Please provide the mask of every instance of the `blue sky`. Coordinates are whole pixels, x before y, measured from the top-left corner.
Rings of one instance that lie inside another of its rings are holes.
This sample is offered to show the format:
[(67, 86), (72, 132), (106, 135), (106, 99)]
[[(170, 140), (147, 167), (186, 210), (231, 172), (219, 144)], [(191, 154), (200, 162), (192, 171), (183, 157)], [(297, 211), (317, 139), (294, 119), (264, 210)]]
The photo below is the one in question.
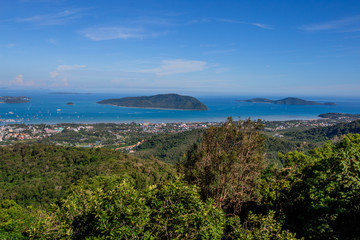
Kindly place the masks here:
[(360, 1), (333, 0), (282, 0), (245, 1), (237, 0), (169, 0), (165, 1), (107, 0), (2, 0), (0, 7), (0, 59), (1, 63), (0, 80), (0, 89), (31, 89), (97, 92), (142, 93), (161, 93), (174, 92), (179, 93), (257, 95), (295, 95), (360, 96)]

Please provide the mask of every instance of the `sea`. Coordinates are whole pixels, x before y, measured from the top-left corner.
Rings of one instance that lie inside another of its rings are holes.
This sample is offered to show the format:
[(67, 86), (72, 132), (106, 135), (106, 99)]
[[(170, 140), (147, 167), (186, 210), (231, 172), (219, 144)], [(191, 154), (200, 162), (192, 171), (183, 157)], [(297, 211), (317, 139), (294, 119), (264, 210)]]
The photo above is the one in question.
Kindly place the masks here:
[[(256, 97), (263, 97), (275, 100), (283, 98), (285, 96), (273, 96), (269, 97), (265, 96), (199, 96), (192, 95), (208, 106), (209, 110), (205, 111), (170, 110), (156, 109), (129, 108), (98, 104), (96, 102), (102, 100), (112, 98), (119, 98), (129, 96), (129, 94), (99, 93), (55, 93), (43, 91), (37, 92), (26, 92), (2, 91), (0, 96), (24, 96), (31, 97), (30, 103), (12, 104), (0, 104), (0, 125), (19, 123), (30, 124), (85, 123), (127, 123), (134, 122), (139, 123), (144, 122), (157, 123), (180, 122), (223, 122), (230, 116), (236, 119), (245, 119), (249, 118), (253, 119), (274, 120), (295, 120), (318, 119), (318, 114), (332, 112), (360, 114), (360, 98), (348, 97), (307, 97), (295, 96), (303, 99), (321, 102), (335, 102), (336, 106), (320, 105), (280, 105), (265, 103), (252, 103), (240, 102), (236, 100), (244, 100)], [(70, 101), (75, 105), (66, 105)], [(138, 94), (137, 96), (141, 96), (146, 94)]]

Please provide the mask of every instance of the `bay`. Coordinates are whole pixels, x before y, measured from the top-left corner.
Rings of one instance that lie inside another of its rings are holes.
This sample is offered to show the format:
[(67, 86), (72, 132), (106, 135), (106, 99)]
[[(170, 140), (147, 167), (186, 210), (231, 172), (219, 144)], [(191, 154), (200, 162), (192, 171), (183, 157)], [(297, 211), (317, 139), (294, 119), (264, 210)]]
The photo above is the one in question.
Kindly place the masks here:
[[(27, 96), (32, 98), (30, 103), (14, 104), (0, 104), (0, 119), (9, 120), (9, 124), (13, 120), (18, 123), (32, 124), (43, 123), (49, 124), (62, 123), (75, 123), (142, 122), (146, 121), (155, 123), (158, 122), (220, 122), (225, 121), (227, 117), (231, 116), (235, 119), (245, 119), (249, 117), (253, 119), (275, 120), (314, 119), (318, 118), (318, 114), (331, 112), (350, 113), (360, 114), (360, 99), (355, 98), (307, 97), (302, 97), (303, 99), (322, 102), (326, 102), (331, 101), (336, 103), (336, 106), (317, 105), (281, 105), (271, 104), (239, 102), (235, 100), (243, 100), (259, 96), (200, 96), (192, 95), (208, 106), (209, 110), (205, 111), (168, 110), (154, 109), (128, 108), (114, 106), (97, 104), (96, 102), (104, 99), (129, 96), (129, 94), (94, 93), (90, 94), (52, 94), (48, 92), (34, 92), (6, 91), (0, 93), (1, 96), (9, 95), (14, 96)], [(274, 97), (260, 96), (272, 99), (280, 99), (284, 97)], [(67, 105), (68, 102), (73, 102), (75, 105)], [(139, 96), (139, 94), (132, 94), (132, 96)]]

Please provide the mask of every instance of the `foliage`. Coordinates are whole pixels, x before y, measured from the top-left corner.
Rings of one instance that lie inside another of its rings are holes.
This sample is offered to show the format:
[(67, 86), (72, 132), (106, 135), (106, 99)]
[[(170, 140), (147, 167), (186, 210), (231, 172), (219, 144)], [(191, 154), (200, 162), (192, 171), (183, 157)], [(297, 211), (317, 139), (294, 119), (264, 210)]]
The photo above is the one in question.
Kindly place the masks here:
[(50, 145), (28, 145), (19, 144), (12, 146), (0, 147), (0, 199), (12, 199), (21, 204), (47, 207), (52, 202), (64, 197), (67, 190), (71, 184), (76, 182), (83, 178), (93, 177), (98, 175), (121, 174), (126, 174), (135, 180), (134, 187), (139, 188), (144, 188), (149, 184), (153, 184), (168, 178), (172, 176), (174, 172), (171, 166), (154, 159), (139, 159), (108, 149), (86, 149), (80, 148), (62, 147)]
[(201, 137), (203, 130), (193, 130), (177, 133), (169, 133), (157, 134), (150, 137), (142, 144), (138, 147), (137, 147), (135, 155), (141, 157), (148, 157), (153, 156), (156, 158), (169, 163), (178, 163), (183, 160), (184, 156), (188, 150), (194, 143), (198, 142)]
[(279, 157), (279, 153), (284, 154), (290, 151), (298, 151), (305, 152), (315, 148), (317, 145), (314, 143), (310, 141), (306, 142), (298, 141), (293, 141), (281, 138), (266, 136), (265, 144), (266, 152), (266, 157), (269, 162), (269, 164), (273, 164), (277, 166), (281, 167), (283, 163)]
[(275, 219), (275, 211), (271, 211), (266, 214), (255, 214), (250, 212), (248, 217), (245, 222), (241, 223), (240, 218), (236, 216), (231, 218), (228, 220), (231, 231), (227, 234), (226, 239), (233, 239), (256, 240), (260, 239), (265, 240), (270, 240), (274, 239), (283, 240), (296, 240), (295, 234), (294, 234), (287, 230), (283, 230), (281, 221)]
[(96, 178), (95, 182), (87, 186), (79, 185), (73, 189), (72, 194), (52, 209), (45, 218), (51, 220), (43, 221), (44, 217), (40, 217), (30, 232), (30, 236), (34, 238), (63, 239), (61, 238), (80, 239), (88, 238), (95, 239), (209, 239), (220, 239), (223, 233), (225, 222), (225, 216), (221, 209), (217, 209), (211, 201), (202, 202), (195, 186), (188, 186), (178, 179), (162, 184), (150, 187), (145, 191), (135, 189), (125, 180), (113, 187), (101, 187), (108, 186), (114, 179), (104, 178)]
[(360, 120), (358, 120), (348, 123), (340, 123), (332, 126), (324, 127), (319, 127), (300, 132), (297, 131), (285, 133), (285, 135), (294, 139), (304, 141), (325, 141), (330, 140), (335, 137), (339, 137), (346, 134), (351, 133), (360, 133)]
[(340, 142), (336, 144), (328, 143), (306, 155), (298, 152), (292, 152), (282, 156), (285, 164), (283, 169), (279, 169), (273, 168), (266, 171), (263, 176), (264, 181), (263, 188), (264, 203), (274, 209), (280, 209), (281, 213), (285, 215), (286, 219), (286, 227), (302, 236), (306, 238), (323, 239), (353, 239), (360, 236), (360, 231), (358, 227), (360, 224), (360, 135), (353, 135), (349, 134)]
[(263, 148), (264, 137), (260, 132), (262, 125), (260, 121), (254, 122), (249, 119), (242, 122), (235, 122), (230, 118), (220, 127), (210, 127), (207, 131), (200, 145), (195, 145), (191, 151), (189, 151), (187, 159), (182, 165), (186, 180), (199, 186), (201, 195), (204, 199), (213, 198), (217, 206), (236, 213), (240, 212), (241, 207), (244, 202), (256, 200), (258, 197), (254, 190), (257, 184), (257, 181), (262, 169), (266, 166), (264, 159)]
[(32, 208), (23, 208), (17, 204), (12, 200), (5, 200), (0, 202), (0, 239), (4, 240), (27, 239), (25, 232), (30, 224), (34, 221), (35, 217), (32, 212)]

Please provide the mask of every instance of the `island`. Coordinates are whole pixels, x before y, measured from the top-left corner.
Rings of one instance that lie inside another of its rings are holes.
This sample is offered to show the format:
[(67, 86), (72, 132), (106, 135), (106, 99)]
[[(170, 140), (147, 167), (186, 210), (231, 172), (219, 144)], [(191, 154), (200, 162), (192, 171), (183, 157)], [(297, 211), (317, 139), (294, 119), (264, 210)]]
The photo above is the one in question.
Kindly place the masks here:
[(0, 96), (0, 103), (13, 104), (26, 103), (30, 102), (31, 97), (19, 96), (15, 96), (17, 97), (11, 96)]
[(72, 102), (67, 102), (66, 105), (74, 105), (74, 103)]
[(291, 97), (287, 97), (289, 98), (286, 98), (278, 100), (272, 100), (264, 98), (256, 98), (245, 100), (237, 100), (240, 102), (259, 103), (265, 103), (278, 104), (297, 105), (335, 105), (337, 104), (333, 102), (329, 102), (321, 103), (322, 102), (309, 101), (298, 98)]
[(122, 107), (144, 108), (161, 109), (189, 110), (196, 110), (203, 111), (208, 110), (207, 106), (195, 98), (190, 96), (184, 96), (176, 94), (158, 94), (160, 95), (149, 96), (131, 97), (127, 97), (116, 99), (108, 99), (97, 102), (99, 104), (104, 104), (117, 106)]

